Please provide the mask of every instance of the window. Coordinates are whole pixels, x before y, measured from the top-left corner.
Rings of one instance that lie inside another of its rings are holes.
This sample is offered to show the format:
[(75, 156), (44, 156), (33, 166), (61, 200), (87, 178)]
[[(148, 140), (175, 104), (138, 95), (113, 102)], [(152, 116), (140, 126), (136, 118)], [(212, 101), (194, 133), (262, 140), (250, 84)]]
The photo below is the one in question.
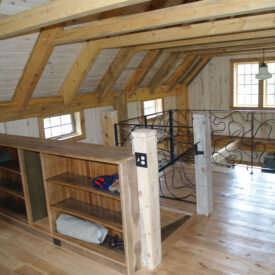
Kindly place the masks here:
[[(163, 107), (163, 101), (161, 97), (160, 99), (145, 101), (143, 103), (143, 115), (144, 115), (148, 116), (149, 120), (151, 118), (153, 118), (159, 115), (162, 115)], [(155, 114), (155, 113), (159, 113), (160, 114)], [(151, 115), (152, 114), (154, 115)]]
[(257, 109), (270, 108), (275, 108), (275, 61), (265, 61), (268, 67), (269, 72), (274, 76), (268, 80), (264, 80), (264, 81), (256, 79), (256, 75), (259, 71), (259, 67), (262, 61), (260, 58), (258, 59), (254, 59), (242, 61), (243, 60), (232, 60), (233, 76), (233, 108)]
[(60, 140), (71, 139), (81, 139), (85, 137), (84, 130), (84, 116), (82, 111), (73, 113), (58, 115), (42, 118), (39, 119), (40, 123), (40, 133), (41, 137), (48, 139), (56, 139)]

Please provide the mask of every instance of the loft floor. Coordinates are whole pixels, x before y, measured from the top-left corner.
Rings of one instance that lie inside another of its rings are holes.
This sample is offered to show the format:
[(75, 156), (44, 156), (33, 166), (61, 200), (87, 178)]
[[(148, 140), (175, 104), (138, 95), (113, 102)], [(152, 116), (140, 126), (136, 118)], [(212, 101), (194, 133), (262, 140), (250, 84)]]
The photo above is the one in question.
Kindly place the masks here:
[[(194, 215), (180, 228), (177, 241), (163, 258), (163, 263), (153, 272), (142, 270), (137, 274), (141, 275), (152, 274), (159, 275), (198, 274), (275, 274), (275, 174), (260, 173), (257, 169), (254, 174), (250, 175), (249, 171), (242, 169), (215, 169), (213, 176), (214, 200), (214, 213), (209, 217), (203, 217)], [(118, 273), (100, 264), (65, 249), (56, 247), (48, 242), (39, 239), (0, 220), (0, 274), (86, 274), (101, 275)]]

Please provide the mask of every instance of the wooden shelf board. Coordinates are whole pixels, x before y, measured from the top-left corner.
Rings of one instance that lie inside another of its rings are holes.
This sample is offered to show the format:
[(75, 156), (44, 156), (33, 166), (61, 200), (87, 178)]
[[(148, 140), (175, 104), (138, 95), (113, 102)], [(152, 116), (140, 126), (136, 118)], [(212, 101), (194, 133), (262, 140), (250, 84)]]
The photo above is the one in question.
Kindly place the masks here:
[(93, 187), (92, 184), (91, 178), (86, 176), (83, 176), (67, 172), (50, 178), (47, 181), (51, 183), (57, 184), (65, 186), (72, 188), (74, 188), (85, 191), (97, 194), (106, 197), (116, 200), (120, 200), (120, 195), (118, 194), (113, 194), (108, 191), (104, 190), (100, 190)]
[(22, 190), (19, 190), (13, 187), (13, 183), (8, 184), (10, 183), (7, 181), (0, 180), (0, 190), (11, 195), (21, 199), (24, 200), (24, 195)]
[(0, 212), (2, 212), (17, 219), (26, 223), (28, 222), (27, 216), (26, 214), (22, 214), (14, 211), (8, 208), (4, 205), (0, 204)]
[(88, 220), (102, 225), (112, 229), (118, 232), (123, 233), (122, 224), (122, 218), (121, 213), (98, 206), (83, 202), (73, 199), (67, 199), (50, 206), (52, 209)]
[(83, 241), (69, 236), (67, 236), (55, 231), (54, 234), (56, 236), (67, 240), (78, 244), (87, 248), (95, 251), (105, 255), (113, 258), (114, 259), (119, 261), (120, 262), (125, 263), (125, 259), (124, 252), (122, 249), (114, 248), (110, 248), (108, 243), (106, 240), (101, 244), (94, 244)]
[(12, 161), (8, 161), (0, 163), (0, 169), (6, 170), (11, 172), (16, 173), (20, 175), (20, 170), (18, 162), (11, 160)]
[[(16, 148), (26, 150), (39, 152), (57, 155), (75, 158), (84, 159), (112, 164), (119, 164), (122, 160), (134, 158), (130, 149), (129, 148), (115, 147), (111, 147), (103, 145), (92, 144), (88, 143), (77, 143), (77, 146), (75, 146), (75, 142), (71, 141), (62, 142), (54, 140), (48, 140), (29, 137), (18, 136), (5, 134), (0, 134), (1, 145), (3, 146)], [(107, 150), (108, 154), (105, 154)]]

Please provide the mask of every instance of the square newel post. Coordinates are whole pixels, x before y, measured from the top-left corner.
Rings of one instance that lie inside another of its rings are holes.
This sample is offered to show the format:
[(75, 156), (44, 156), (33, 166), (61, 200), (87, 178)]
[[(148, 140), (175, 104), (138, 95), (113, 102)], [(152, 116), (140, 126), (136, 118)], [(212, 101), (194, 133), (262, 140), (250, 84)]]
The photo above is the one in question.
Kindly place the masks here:
[(153, 270), (161, 261), (161, 236), (160, 213), (159, 190), (158, 168), (157, 149), (157, 131), (150, 129), (137, 129), (132, 134), (133, 153), (136, 154), (139, 201), (141, 222), (141, 237), (143, 266)]
[(211, 156), (211, 141), (210, 128), (209, 113), (197, 113), (193, 115), (194, 144), (198, 143), (197, 147), (197, 151), (195, 155), (195, 166), (196, 186), (197, 208), (197, 214), (203, 215), (207, 216), (212, 213), (213, 209), (212, 179)]

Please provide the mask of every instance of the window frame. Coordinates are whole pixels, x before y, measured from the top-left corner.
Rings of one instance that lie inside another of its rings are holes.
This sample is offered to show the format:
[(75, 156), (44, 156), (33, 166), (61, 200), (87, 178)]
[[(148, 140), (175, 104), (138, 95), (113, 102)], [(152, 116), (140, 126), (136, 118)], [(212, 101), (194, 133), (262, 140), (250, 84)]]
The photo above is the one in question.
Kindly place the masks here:
[[(141, 112), (142, 116), (146, 116), (144, 114), (144, 102), (153, 100), (155, 101), (161, 99), (162, 113), (161, 115), (146, 119), (148, 120), (146, 121), (151, 121), (155, 119), (157, 117), (161, 117), (163, 116), (164, 108), (164, 98), (160, 97), (160, 98), (153, 99), (149, 99), (147, 100), (141, 101)], [(146, 115), (147, 117), (151, 115)]]
[[(232, 59), (230, 61), (230, 88), (231, 92), (230, 99), (230, 108), (236, 110), (275, 110), (275, 107), (264, 107), (264, 82), (263, 80), (259, 80), (259, 87), (258, 102), (258, 106), (256, 107), (246, 107), (234, 106), (234, 99), (235, 93), (234, 88), (235, 90), (235, 85), (234, 81), (235, 75), (234, 67), (236, 63), (244, 63), (255, 62), (259, 63), (259, 67), (262, 62), (263, 58), (261, 57), (256, 57), (252, 58)], [(271, 61), (275, 61), (275, 57), (265, 57), (265, 62), (267, 63)]]
[(75, 141), (87, 138), (86, 137), (86, 132), (84, 116), (84, 112), (83, 111), (79, 111), (77, 112), (72, 112), (57, 114), (53, 114), (46, 116), (40, 117), (38, 118), (39, 126), (39, 130), (40, 138), (46, 139), (45, 137), (44, 124), (43, 119), (55, 116), (60, 116), (69, 114), (73, 115), (74, 119), (74, 123), (75, 131), (72, 133), (55, 137), (48, 138), (48, 140), (53, 140), (66, 141), (64, 140)]

